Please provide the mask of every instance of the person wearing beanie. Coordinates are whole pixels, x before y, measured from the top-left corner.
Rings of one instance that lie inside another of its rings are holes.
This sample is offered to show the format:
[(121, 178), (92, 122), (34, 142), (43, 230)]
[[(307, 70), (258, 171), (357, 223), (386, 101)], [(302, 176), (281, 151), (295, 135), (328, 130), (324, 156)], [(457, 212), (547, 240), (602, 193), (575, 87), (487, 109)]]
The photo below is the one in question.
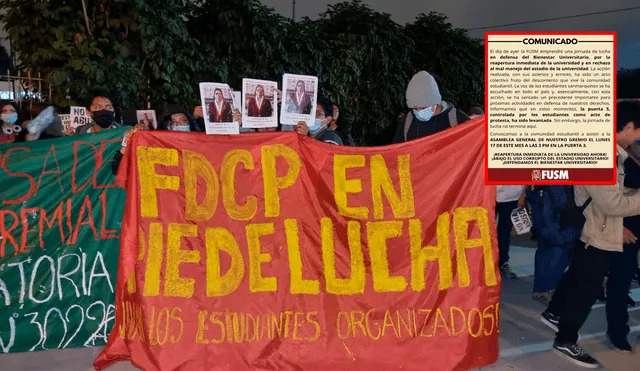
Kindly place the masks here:
[(460, 110), (455, 108), (453, 104), (443, 101), (436, 81), (432, 75), (425, 71), (420, 71), (414, 75), (408, 85), (406, 92), (406, 104), (411, 110), (400, 122), (392, 143), (400, 143), (435, 134), (444, 130), (462, 123), (469, 120), (467, 114)]

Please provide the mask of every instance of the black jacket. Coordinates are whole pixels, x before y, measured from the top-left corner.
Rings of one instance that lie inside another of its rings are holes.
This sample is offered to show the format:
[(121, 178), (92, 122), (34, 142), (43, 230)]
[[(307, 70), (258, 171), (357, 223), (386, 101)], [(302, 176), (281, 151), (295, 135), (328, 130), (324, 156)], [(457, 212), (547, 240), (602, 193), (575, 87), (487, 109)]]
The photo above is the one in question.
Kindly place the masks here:
[(432, 135), (445, 130), (451, 127), (449, 116), (450, 110), (456, 110), (457, 125), (469, 120), (469, 118), (467, 114), (450, 104), (445, 102), (445, 108), (438, 114), (433, 116), (429, 121), (419, 121), (410, 111), (399, 123), (393, 140), (393, 144), (405, 142), (405, 121), (411, 114), (412, 121), (407, 133), (407, 137), (406, 141), (412, 140)]
[[(627, 188), (640, 189), (640, 167), (632, 158), (627, 158), (624, 164), (625, 173), (624, 186)], [(640, 215), (634, 215), (636, 216), (624, 217), (623, 222), (624, 226), (630, 230), (636, 237), (640, 237)]]

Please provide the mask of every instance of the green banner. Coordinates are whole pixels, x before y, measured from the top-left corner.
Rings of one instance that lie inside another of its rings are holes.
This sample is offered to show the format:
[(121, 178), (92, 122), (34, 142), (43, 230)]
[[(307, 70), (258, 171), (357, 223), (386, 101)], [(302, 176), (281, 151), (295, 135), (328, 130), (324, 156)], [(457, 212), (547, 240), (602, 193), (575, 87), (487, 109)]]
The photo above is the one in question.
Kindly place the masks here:
[(112, 165), (114, 153), (119, 150), (124, 128), (89, 135), (0, 146), (0, 352), (4, 353), (103, 345), (114, 322), (114, 294), (118, 260), (120, 229), (126, 192), (115, 186)]

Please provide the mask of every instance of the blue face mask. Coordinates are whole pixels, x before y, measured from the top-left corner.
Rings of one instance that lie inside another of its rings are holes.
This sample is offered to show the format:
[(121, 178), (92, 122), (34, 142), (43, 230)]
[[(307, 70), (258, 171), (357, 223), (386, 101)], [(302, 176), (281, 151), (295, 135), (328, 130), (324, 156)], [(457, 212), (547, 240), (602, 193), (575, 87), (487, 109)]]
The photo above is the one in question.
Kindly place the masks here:
[(9, 125), (12, 125), (16, 123), (18, 119), (18, 117), (17, 113), (15, 113), (3, 114), (5, 113), (1, 114), (0, 119), (5, 123)]
[(313, 135), (317, 133), (325, 126), (322, 119), (316, 119), (312, 125), (310, 126), (309, 127), (309, 132), (312, 136)]
[(415, 117), (420, 121), (428, 121), (432, 118), (434, 114), (434, 110), (431, 108), (433, 107), (429, 107), (419, 111), (414, 109), (413, 112)]
[(189, 132), (190, 132), (190, 127), (187, 125), (183, 125), (185, 126), (175, 126), (169, 127), (169, 130), (172, 131)]

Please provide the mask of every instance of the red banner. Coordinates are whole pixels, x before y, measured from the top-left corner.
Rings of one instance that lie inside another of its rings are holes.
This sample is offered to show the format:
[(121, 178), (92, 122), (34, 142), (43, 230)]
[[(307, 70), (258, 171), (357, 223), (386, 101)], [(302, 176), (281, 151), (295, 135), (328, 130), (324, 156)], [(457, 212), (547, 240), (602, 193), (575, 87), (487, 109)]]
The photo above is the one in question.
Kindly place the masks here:
[(319, 142), (290, 132), (245, 134), (228, 137), (169, 132), (138, 132), (132, 138), (118, 178), (127, 193), (116, 294), (116, 324), (94, 366), (101, 370), (118, 360), (129, 360), (142, 370), (389, 370), (393, 369), (414, 370), (462, 370), (485, 366), (497, 361), (500, 281), (496, 264), (495, 217), (495, 187), (483, 185), (483, 122), (479, 119), (432, 137), (394, 146), (375, 148), (341, 147)]

